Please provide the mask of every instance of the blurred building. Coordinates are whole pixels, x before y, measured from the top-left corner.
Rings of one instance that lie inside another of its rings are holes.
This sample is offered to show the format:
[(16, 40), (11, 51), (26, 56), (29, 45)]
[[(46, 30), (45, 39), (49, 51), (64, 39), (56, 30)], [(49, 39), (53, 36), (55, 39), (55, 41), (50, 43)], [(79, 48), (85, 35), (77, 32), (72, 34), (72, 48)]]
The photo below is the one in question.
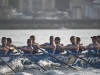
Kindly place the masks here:
[(8, 6), (8, 0), (0, 0), (0, 6)]
[(10, 6), (8, 4), (8, 0), (0, 0), (0, 19), (10, 19), (13, 13), (14, 11), (15, 13), (15, 9), (14, 9)]
[(92, 1), (94, 0), (70, 0), (70, 4), (71, 18), (74, 19), (88, 19), (86, 18), (91, 19), (93, 18), (93, 5)]
[(19, 7), (20, 11), (43, 11), (48, 9), (49, 10), (56, 8), (55, 7), (55, 0), (19, 0)]
[(95, 19), (100, 19), (100, 0), (94, 0), (93, 3), (93, 7), (94, 11), (93, 14), (94, 12), (93, 17)]

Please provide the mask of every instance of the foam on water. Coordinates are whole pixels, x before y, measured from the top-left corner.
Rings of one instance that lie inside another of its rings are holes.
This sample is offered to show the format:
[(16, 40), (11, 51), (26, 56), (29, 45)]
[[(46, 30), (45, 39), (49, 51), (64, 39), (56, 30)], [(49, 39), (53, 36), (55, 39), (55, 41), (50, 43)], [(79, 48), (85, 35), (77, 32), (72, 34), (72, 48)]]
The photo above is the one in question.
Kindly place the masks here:
[[(21, 62), (21, 59), (16, 59), (11, 62), (7, 64), (11, 67), (11, 68), (15, 70), (15, 69), (22, 70), (23, 68), (23, 66)], [(10, 72), (12, 72), (12, 70), (6, 65), (2, 66), (0, 68), (0, 74), (4, 74)]]
[(40, 60), (39, 63), (41, 66), (47, 66), (56, 65), (60, 66), (60, 64), (58, 63), (53, 63), (52, 61), (48, 60)]

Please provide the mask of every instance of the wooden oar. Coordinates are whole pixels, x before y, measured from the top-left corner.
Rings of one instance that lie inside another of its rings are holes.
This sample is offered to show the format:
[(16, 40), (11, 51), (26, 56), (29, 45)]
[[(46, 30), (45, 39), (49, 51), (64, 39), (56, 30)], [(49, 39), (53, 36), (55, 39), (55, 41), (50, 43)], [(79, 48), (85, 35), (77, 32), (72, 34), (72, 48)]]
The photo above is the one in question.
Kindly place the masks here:
[(15, 73), (17, 72), (9, 66), (1, 57), (0, 58), (11, 70)]
[[(39, 66), (45, 71), (47, 71), (47, 70), (36, 62), (27, 55), (23, 54), (23, 56), (24, 56), (29, 59), (29, 60), (33, 62)], [(16, 50), (21, 53), (23, 53), (19, 51), (21, 50), (17, 49)]]
[(66, 63), (62, 61), (50, 54), (45, 52), (44, 50), (40, 49), (43, 53), (43, 54), (47, 53), (46, 54), (54, 58), (64, 64), (75, 70), (77, 70), (77, 69)]
[(91, 63), (80, 57), (76, 55), (69, 51), (69, 55), (70, 54), (86, 62), (92, 66), (97, 68), (100, 69), (100, 67), (97, 66)]

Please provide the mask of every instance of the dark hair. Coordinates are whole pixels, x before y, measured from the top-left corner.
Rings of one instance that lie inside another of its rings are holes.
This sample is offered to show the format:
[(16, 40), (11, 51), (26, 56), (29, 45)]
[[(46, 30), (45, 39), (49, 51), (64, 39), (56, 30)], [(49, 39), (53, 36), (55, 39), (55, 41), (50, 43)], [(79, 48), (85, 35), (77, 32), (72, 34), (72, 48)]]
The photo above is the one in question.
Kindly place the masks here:
[(54, 38), (54, 36), (50, 36), (50, 39)]
[(80, 37), (76, 37), (77, 41), (81, 41)]
[(7, 41), (11, 41), (9, 42), (12, 43), (12, 39), (11, 38), (7, 38)]
[(2, 40), (7, 40), (7, 38), (6, 37), (2, 37)]
[(98, 37), (96, 36), (94, 36), (90, 38), (98, 39)]
[(31, 42), (32, 40), (31, 39), (27, 39), (27, 42)]
[(99, 38), (100, 38), (100, 35), (96, 36)]
[(30, 38), (35, 38), (35, 36), (33, 35), (31, 35)]
[(55, 40), (61, 40), (60, 37), (55, 37)]

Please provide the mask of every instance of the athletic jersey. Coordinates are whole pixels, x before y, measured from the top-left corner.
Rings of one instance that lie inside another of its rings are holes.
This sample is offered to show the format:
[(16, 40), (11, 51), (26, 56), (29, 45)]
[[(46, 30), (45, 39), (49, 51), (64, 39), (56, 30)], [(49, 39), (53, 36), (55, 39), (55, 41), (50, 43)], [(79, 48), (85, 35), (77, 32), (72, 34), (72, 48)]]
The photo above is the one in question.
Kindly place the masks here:
[[(46, 48), (45, 50), (50, 54), (54, 54), (55, 50), (52, 50), (52, 48)], [(46, 43), (46, 46), (50, 46), (50, 43)]]
[(13, 52), (12, 50), (8, 50), (7, 55), (10, 54), (14, 53)]
[(59, 54), (62, 53), (58, 50), (60, 47), (61, 46), (56, 46), (56, 48), (54, 54)]
[[(89, 47), (88, 52), (88, 53), (92, 53), (91, 52), (92, 49), (95, 53), (99, 53), (97, 52), (100, 51), (95, 48), (90, 49)], [(95, 46), (95, 44), (91, 44), (88, 46)]]
[[(37, 47), (36, 46), (32, 46), (33, 48), (33, 50), (37, 50)], [(33, 51), (32, 54), (36, 54), (37, 53)]]
[[(25, 55), (26, 54), (31, 54), (31, 52), (29, 51), (23, 51)], [(25, 48), (29, 48), (29, 46), (22, 46)]]
[[(71, 53), (75, 54), (78, 53), (75, 49), (71, 49), (67, 51), (71, 51)], [(69, 44), (69, 46), (74, 46), (71, 44)], [(65, 53), (67, 54), (69, 52)]]
[[(3, 50), (0, 50), (0, 55), (5, 55), (7, 53)], [(0, 46), (1, 49), (3, 47), (1, 46)]]

